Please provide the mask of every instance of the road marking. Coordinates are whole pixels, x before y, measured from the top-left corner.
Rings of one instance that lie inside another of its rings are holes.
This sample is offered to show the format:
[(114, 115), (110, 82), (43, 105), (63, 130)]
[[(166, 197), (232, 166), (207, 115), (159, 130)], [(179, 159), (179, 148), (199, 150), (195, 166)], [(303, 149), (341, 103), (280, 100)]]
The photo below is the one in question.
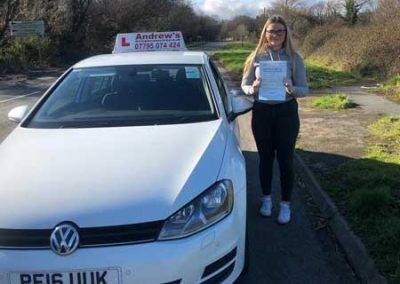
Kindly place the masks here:
[(28, 94), (15, 97), (1, 101), (0, 102), (1, 103), (3, 103), (14, 100), (25, 97), (33, 95), (38, 93), (41, 91), (36, 91)]

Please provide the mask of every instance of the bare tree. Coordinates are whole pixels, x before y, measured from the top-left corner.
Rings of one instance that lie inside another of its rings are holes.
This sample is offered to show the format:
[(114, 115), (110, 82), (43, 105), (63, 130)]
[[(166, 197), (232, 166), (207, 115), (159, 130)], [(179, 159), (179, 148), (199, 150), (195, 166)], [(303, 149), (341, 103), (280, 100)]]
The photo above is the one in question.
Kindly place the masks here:
[(351, 25), (355, 25), (359, 20), (359, 14), (361, 10), (364, 6), (366, 4), (370, 1), (366, 0), (344, 0), (343, 5), (345, 9), (344, 21), (348, 24)]
[(70, 6), (71, 18), (71, 25), (70, 29), (71, 33), (74, 33), (79, 32), (87, 16), (88, 12), (90, 6), (92, 1), (90, 0), (71, 0)]
[(0, 0), (0, 40), (4, 35), (7, 29), (9, 21), (14, 19), (14, 18), (18, 11), (19, 4), (19, 0)]
[(243, 46), (243, 42), (246, 36), (248, 36), (249, 32), (247, 28), (244, 24), (241, 24), (237, 26), (236, 31), (237, 36), (240, 40)]
[[(221, 32), (221, 36), (226, 38), (227, 37), (232, 37), (240, 40), (240, 36), (238, 36), (238, 30), (242, 30), (242, 32), (245, 28), (247, 31), (246, 35), (257, 32), (257, 20), (251, 17), (247, 16), (238, 16), (230, 20), (222, 22)], [(241, 28), (237, 27), (241, 26)]]
[(93, 53), (108, 52), (112, 47), (115, 35), (122, 32), (126, 32), (180, 30), (189, 41), (201, 39), (208, 40), (213, 40), (219, 37), (221, 27), (221, 23), (213, 17), (196, 15), (190, 0), (63, 0), (0, 0), (0, 37), (4, 34), (8, 25), (8, 21), (12, 19), (25, 20), (44, 20), (46, 24), (46, 33), (50, 40), (52, 46), (61, 60), (75, 60)]
[(202, 40), (205, 40), (210, 41), (215, 40), (220, 36), (221, 26), (220, 22), (215, 18), (210, 16), (199, 16), (199, 25), (200, 27), (198, 33), (198, 38)]
[(293, 16), (293, 12), (304, 6), (304, 1), (302, 0), (274, 0), (271, 5), (270, 11), (275, 14), (279, 14), (283, 16), (288, 20), (290, 20)]
[(400, 11), (400, 1), (398, 0), (380, 0), (376, 8), (375, 15), (374, 14), (376, 22), (382, 22), (382, 19), (399, 19)]
[(191, 5), (183, 1), (175, 2), (170, 4), (172, 4), (169, 11), (164, 19), (164, 23), (159, 30), (177, 30), (182, 32), (184, 37), (188, 41), (193, 41), (197, 39), (200, 32), (208, 27), (210, 22), (206, 19), (200, 19), (195, 13)]
[(271, 7), (268, 11), (268, 15), (275, 14), (279, 14), (283, 16), (286, 20), (288, 25), (293, 32), (294, 38), (303, 38), (306, 33), (314, 26), (316, 25), (316, 20), (312, 17), (307, 9), (304, 0), (274, 0)]
[(313, 18), (315, 23), (319, 25), (324, 25), (322, 24), (337, 22), (335, 21), (341, 20), (340, 7), (341, 9), (340, 4), (338, 1), (334, 0), (329, 0), (325, 1), (322, 1), (317, 3), (310, 7), (308, 12), (309, 16)]

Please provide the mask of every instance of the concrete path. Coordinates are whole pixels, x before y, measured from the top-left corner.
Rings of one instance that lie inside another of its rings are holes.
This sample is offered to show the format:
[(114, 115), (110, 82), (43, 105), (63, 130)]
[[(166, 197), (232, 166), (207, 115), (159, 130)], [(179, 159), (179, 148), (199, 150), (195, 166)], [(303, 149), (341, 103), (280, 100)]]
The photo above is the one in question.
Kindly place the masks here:
[(388, 115), (400, 115), (400, 104), (390, 101), (386, 99), (382, 96), (367, 92), (366, 89), (363, 89), (362, 86), (346, 86), (342, 87), (335, 87), (328, 89), (320, 91), (316, 91), (315, 94), (323, 94), (330, 93), (328, 94), (337, 93), (343, 93), (347, 95), (360, 107), (365, 110), (369, 112), (373, 112)]

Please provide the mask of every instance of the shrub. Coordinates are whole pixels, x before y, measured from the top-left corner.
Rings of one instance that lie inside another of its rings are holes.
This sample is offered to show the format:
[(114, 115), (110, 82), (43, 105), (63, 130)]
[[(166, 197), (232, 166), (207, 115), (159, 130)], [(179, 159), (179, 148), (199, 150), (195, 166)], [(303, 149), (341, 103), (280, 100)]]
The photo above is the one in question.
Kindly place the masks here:
[(301, 48), (303, 55), (307, 57), (317, 50), (322, 46), (331, 38), (335, 36), (337, 32), (336, 27), (328, 26), (321, 26), (323, 27), (318, 27), (312, 30), (305, 38), (302, 44)]
[(54, 48), (48, 38), (18, 38), (11, 40), (3, 41), (0, 45), (0, 69), (2, 73), (11, 72), (19, 72), (31, 68), (38, 68), (48, 66), (54, 54)]
[(397, 74), (391, 78), (377, 89), (374, 91), (376, 91), (383, 94), (390, 99), (395, 101), (400, 102), (400, 74)]
[(337, 110), (350, 108), (355, 106), (355, 105), (346, 95), (342, 94), (337, 94), (335, 95), (331, 95), (323, 96), (314, 100), (312, 103), (312, 106), (317, 108), (324, 109), (332, 109)]
[(305, 39), (302, 48), (303, 54), (308, 57), (323, 58), (325, 62), (338, 66), (343, 70), (357, 73), (363, 76), (371, 76), (382, 77), (393, 76), (400, 73), (400, 17), (393, 17), (365, 26), (357, 26), (351, 27), (341, 26), (335, 26), (331, 27), (325, 26), (314, 29)]

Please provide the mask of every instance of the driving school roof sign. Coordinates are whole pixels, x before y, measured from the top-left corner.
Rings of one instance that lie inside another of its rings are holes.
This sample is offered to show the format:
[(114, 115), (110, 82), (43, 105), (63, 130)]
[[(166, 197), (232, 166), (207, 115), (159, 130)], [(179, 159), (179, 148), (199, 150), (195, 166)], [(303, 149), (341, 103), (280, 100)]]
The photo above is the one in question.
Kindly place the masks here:
[(142, 51), (164, 51), (183, 50), (187, 50), (183, 38), (182, 33), (178, 31), (174, 31), (172, 32), (147, 32), (131, 33), (119, 34), (117, 35), (113, 53), (135, 52)]

